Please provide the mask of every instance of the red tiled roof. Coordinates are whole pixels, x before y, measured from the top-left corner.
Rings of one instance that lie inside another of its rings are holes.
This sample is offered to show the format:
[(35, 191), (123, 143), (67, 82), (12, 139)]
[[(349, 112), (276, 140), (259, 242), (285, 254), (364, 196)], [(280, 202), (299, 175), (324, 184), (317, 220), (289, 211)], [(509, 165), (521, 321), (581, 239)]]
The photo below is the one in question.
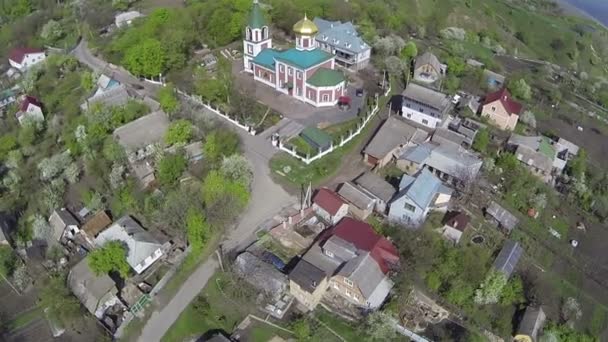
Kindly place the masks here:
[(496, 101), (500, 101), (505, 108), (509, 114), (514, 114), (519, 115), (521, 111), (523, 106), (512, 98), (506, 87), (505, 87), (497, 91), (486, 95), (483, 104), (484, 106), (488, 104), (492, 103)]
[(9, 55), (9, 59), (17, 63), (21, 63), (24, 59), (25, 55), (33, 53), (40, 53), (44, 52), (44, 50), (37, 48), (15, 48), (13, 49), (12, 49)]
[(393, 244), (384, 237), (376, 233), (370, 225), (364, 222), (359, 221), (349, 217), (344, 217), (333, 229), (332, 234), (337, 236), (344, 240), (349, 242), (356, 246), (358, 249), (370, 252), (370, 254), (380, 267), (383, 273), (388, 273), (389, 269), (389, 264), (396, 264), (399, 260), (399, 253)]
[(313, 202), (326, 211), (331, 215), (335, 215), (338, 211), (345, 203), (338, 194), (335, 193), (335, 192), (325, 188), (322, 188), (318, 190), (313, 199)]
[(30, 104), (40, 107), (42, 107), (40, 102), (34, 97), (27, 95), (23, 98), (23, 99), (21, 103), (20, 110), (24, 112), (28, 110), (27, 109)]
[(461, 212), (453, 211), (452, 212), (448, 212), (444, 218), (444, 224), (454, 228), (462, 232), (465, 230), (470, 221), (470, 217), (465, 214)]

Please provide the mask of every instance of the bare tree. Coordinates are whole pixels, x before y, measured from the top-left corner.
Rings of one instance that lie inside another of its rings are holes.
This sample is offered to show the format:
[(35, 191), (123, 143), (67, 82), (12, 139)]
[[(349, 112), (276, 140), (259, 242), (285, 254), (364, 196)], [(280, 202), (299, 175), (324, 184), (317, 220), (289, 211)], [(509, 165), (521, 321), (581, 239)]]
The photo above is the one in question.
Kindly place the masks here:
[(461, 199), (464, 204), (468, 204), (473, 197), (477, 194), (479, 190), (478, 173), (475, 169), (466, 167), (457, 167), (453, 173), (453, 183), (457, 191), (459, 191), (462, 195)]

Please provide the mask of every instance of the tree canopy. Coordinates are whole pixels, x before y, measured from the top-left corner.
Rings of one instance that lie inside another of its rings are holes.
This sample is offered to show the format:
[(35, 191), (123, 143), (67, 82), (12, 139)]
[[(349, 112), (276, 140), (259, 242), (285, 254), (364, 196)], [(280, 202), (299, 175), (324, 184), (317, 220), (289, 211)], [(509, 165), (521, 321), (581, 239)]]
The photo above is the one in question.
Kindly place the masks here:
[(176, 183), (179, 179), (185, 170), (187, 166), (187, 161), (184, 155), (180, 153), (176, 154), (167, 153), (161, 160), (158, 166), (158, 178), (161, 184), (166, 185), (171, 185)]
[(167, 131), (165, 135), (165, 142), (167, 145), (182, 144), (186, 144), (192, 139), (193, 135), (193, 126), (189, 121), (184, 119), (180, 119), (172, 122)]
[(102, 247), (91, 252), (88, 258), (88, 262), (91, 269), (96, 275), (106, 274), (112, 271), (118, 272), (122, 278), (126, 279), (129, 275), (130, 267), (126, 260), (127, 252), (123, 244), (119, 241), (112, 241), (107, 243)]
[(176, 90), (173, 84), (169, 83), (164, 87), (159, 90), (158, 95), (160, 105), (163, 111), (170, 114), (175, 112), (179, 106), (179, 101), (176, 95)]

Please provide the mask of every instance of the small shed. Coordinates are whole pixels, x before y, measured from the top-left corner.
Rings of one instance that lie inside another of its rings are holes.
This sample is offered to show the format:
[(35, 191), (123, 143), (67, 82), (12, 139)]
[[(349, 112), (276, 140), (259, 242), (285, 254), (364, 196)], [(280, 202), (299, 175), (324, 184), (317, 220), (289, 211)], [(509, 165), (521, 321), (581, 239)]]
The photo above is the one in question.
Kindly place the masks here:
[(326, 150), (330, 148), (332, 143), (332, 137), (328, 134), (315, 127), (306, 127), (299, 135), (310, 145), (320, 151)]
[(536, 307), (528, 306), (519, 324), (514, 340), (517, 342), (532, 342), (537, 340), (538, 333), (541, 331), (546, 320), (546, 316), (542, 308), (543, 307)]
[(255, 288), (268, 294), (279, 298), (284, 292), (288, 291), (288, 280), (287, 276), (279, 271), (272, 265), (265, 262), (251, 253), (249, 252), (244, 252), (237, 257), (234, 264), (236, 273)]
[(498, 271), (504, 274), (509, 278), (514, 271), (520, 259), (523, 254), (523, 249), (519, 243), (512, 240), (508, 240), (503, 246), (503, 247), (496, 258), (493, 264), (493, 268)]
[(514, 215), (502, 207), (493, 200), (486, 209), (486, 215), (493, 220), (496, 225), (500, 228), (504, 229), (508, 234), (519, 224), (519, 219)]

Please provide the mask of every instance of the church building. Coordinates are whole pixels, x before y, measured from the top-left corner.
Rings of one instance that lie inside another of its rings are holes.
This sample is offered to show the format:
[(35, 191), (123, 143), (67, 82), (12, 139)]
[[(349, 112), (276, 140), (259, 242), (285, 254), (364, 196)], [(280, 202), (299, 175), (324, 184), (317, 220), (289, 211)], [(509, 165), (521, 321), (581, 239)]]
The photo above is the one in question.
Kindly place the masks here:
[(317, 47), (315, 38), (319, 30), (315, 24), (305, 16), (292, 27), (296, 37), (296, 47), (285, 50), (273, 49), (268, 25), (257, 0), (254, 0), (253, 8), (245, 31), (244, 48), (244, 70), (253, 74), (254, 80), (274, 88), (280, 92), (317, 107), (332, 106), (336, 105), (340, 97), (346, 95), (346, 80), (343, 73), (336, 69), (335, 56)]

